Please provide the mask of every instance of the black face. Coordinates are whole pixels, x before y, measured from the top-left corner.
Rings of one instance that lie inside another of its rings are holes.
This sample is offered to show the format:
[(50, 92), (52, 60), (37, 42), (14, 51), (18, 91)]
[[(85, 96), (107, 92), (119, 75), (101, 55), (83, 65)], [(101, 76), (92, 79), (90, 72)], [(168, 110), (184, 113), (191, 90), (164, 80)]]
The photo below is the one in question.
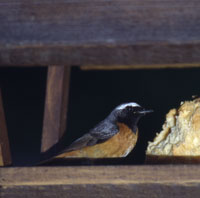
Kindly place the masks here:
[(133, 132), (136, 132), (137, 130), (137, 124), (140, 118), (145, 115), (146, 112), (144, 108), (139, 106), (134, 107), (132, 106), (127, 106), (126, 108), (118, 110), (116, 110), (115, 114), (118, 122), (120, 122), (126, 124), (129, 128), (133, 130)]
[(127, 119), (131, 117), (136, 117), (144, 113), (140, 113), (145, 111), (146, 110), (142, 107), (138, 106), (134, 107), (130, 106), (127, 106), (125, 109), (117, 110), (116, 114), (118, 119), (123, 120), (123, 119)]

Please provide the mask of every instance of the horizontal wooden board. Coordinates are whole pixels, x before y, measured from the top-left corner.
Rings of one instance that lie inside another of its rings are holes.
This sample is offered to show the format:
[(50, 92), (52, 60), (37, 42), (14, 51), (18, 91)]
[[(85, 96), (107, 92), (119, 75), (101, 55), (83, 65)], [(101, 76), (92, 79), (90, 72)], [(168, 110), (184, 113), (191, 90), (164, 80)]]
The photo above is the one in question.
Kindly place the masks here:
[(117, 197), (142, 197), (198, 197), (200, 192), (200, 167), (196, 165), (173, 165), (160, 166), (156, 165), (157, 166), (88, 166), (66, 167), (46, 167), (12, 168), (0, 168), (0, 192), (1, 198), (22, 197), (31, 197), (35, 198), (44, 197), (58, 197), (56, 198), (66, 197)]
[(0, 5), (0, 66), (19, 65), (23, 66), (56, 65), (85, 65), (89, 66), (102, 65), (130, 65), (135, 66), (146, 65), (155, 67), (161, 65), (171, 65), (184, 64), (188, 66), (195, 66), (200, 64), (200, 2), (197, 0), (170, 0), (166, 1), (160, 0), (76, 0), (49, 0), (37, 1), (15, 0), (1, 0)]

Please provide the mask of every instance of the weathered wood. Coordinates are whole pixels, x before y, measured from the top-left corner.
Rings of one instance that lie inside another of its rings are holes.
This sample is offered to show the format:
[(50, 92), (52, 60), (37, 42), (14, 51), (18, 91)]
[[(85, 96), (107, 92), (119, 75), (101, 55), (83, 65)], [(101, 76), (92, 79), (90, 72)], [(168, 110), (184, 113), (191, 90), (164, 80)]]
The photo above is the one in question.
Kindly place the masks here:
[(158, 69), (175, 68), (196, 68), (200, 67), (200, 64), (186, 64), (182, 63), (184, 64), (167, 64), (147, 65), (113, 65), (109, 66), (105, 65), (97, 65), (81, 66), (79, 67), (83, 70), (125, 70), (136, 69), (134, 70), (141, 69)]
[(48, 68), (47, 84), (46, 91), (45, 106), (44, 117), (43, 126), (42, 141), (41, 152), (45, 152), (55, 145), (63, 135), (66, 129), (67, 115), (68, 91), (69, 92), (70, 71), (70, 67), (62, 66), (52, 66)]
[(15, 0), (1, 0), (0, 5), (0, 22), (1, 26), (0, 31), (0, 65), (28, 65), (32, 66), (37, 65), (116, 65), (153, 65), (153, 67), (165, 64), (169, 65), (180, 64), (184, 63), (193, 66), (200, 63), (200, 2), (196, 0), (170, 0), (166, 1), (160, 0), (90, 0), (86, 1), (82, 0), (49, 0), (37, 1)]
[(9, 142), (7, 131), (7, 129), (5, 117), (4, 113), (2, 97), (1, 93), (1, 89), (0, 92), (0, 166), (4, 166), (9, 165), (12, 163), (11, 158), (11, 156)]
[(141, 198), (152, 197), (184, 197), (182, 198), (198, 197), (200, 192), (200, 166), (186, 166), (182, 165), (176, 166), (169, 166), (109, 166), (103, 167), (99, 166), (95, 167), (54, 167), (8, 168), (0, 169), (0, 192), (2, 198), (21, 197), (31, 197), (35, 198), (44, 197), (54, 197), (58, 198), (65, 197), (114, 197), (137, 197)]

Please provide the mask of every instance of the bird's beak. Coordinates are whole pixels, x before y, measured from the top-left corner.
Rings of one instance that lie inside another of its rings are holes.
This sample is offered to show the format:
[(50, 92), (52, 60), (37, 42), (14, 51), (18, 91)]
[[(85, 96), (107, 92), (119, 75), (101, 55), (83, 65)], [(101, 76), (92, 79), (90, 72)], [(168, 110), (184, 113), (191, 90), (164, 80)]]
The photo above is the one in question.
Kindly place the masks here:
[(152, 110), (141, 110), (143, 111), (139, 111), (138, 113), (143, 114), (152, 113), (154, 111)]

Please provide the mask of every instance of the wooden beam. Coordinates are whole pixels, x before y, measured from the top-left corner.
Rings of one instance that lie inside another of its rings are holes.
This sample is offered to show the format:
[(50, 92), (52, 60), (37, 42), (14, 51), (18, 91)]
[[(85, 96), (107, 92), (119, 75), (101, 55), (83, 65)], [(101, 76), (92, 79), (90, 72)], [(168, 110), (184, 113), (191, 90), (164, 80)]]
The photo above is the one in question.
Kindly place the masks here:
[(27, 2), (26, 0), (1, 0), (0, 5), (1, 9), (0, 16), (0, 66), (15, 66), (22, 65), (26, 66), (53, 65), (106, 65), (107, 67), (111, 65), (147, 65), (155, 67), (161, 65), (172, 65), (179, 64), (196, 65), (200, 63), (200, 2), (196, 0), (170, 0), (166, 1), (160, 0), (89, 0), (86, 1), (80, 0), (48, 0)]
[(18, 168), (9, 168), (0, 169), (1, 178), (0, 176), (1, 198), (22, 197), (40, 198), (41, 197), (54, 197), (58, 198), (65, 197), (78, 197), (82, 198), (99, 197), (121, 197), (134, 197), (138, 198), (155, 197), (161, 197), (165, 198), (172, 197), (176, 198), (181, 197), (185, 198), (198, 197), (200, 192), (200, 167), (197, 165), (193, 165), (187, 166), (183, 165), (173, 166), (168, 165), (166, 166), (113, 166), (79, 167), (40, 167)]
[(47, 84), (46, 91), (45, 105), (44, 118), (43, 125), (42, 142), (41, 151), (44, 152), (48, 151), (51, 147), (55, 145), (63, 135), (66, 129), (67, 115), (68, 91), (69, 93), (70, 71), (70, 67), (62, 66), (52, 66), (48, 68)]
[(2, 97), (1, 93), (1, 89), (0, 92), (0, 166), (6, 166), (11, 164), (12, 163), (11, 158), (11, 156), (9, 142), (7, 131), (7, 129), (5, 117), (4, 113)]
[(198, 68), (200, 67), (200, 63), (196, 64), (191, 64), (183, 63), (181, 64), (165, 64), (147, 65), (110, 65), (112, 66), (104, 65), (91, 65), (81, 66), (79, 67), (83, 70), (128, 70), (132, 69), (136, 70), (141, 69), (155, 69), (178, 68), (176, 69), (181, 68)]

